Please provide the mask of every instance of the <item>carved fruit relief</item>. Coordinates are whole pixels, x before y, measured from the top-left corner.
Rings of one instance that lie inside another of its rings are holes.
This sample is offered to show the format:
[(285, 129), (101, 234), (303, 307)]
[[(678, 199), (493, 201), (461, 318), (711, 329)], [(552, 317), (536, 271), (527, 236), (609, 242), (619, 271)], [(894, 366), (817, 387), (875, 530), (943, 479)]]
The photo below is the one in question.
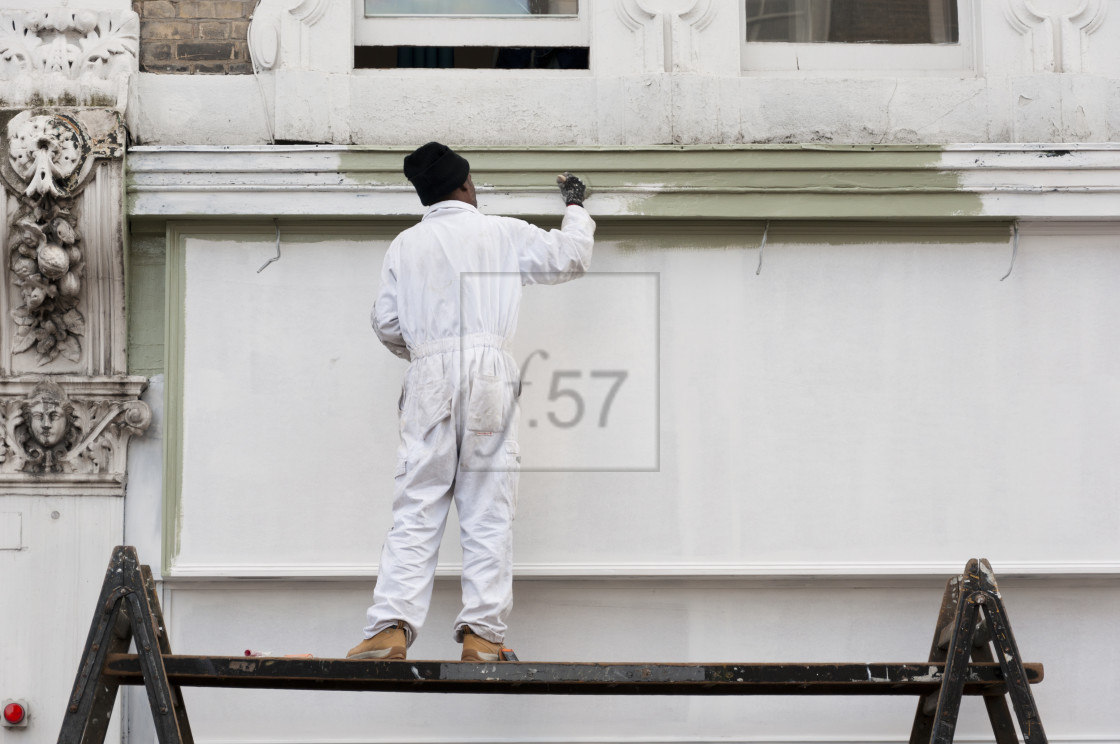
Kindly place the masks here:
[(85, 265), (81, 240), (70, 194), (87, 153), (81, 129), (72, 119), (59, 115), (31, 115), (26, 111), (10, 121), (8, 129), (9, 161), (16, 174), (27, 183), (10, 226), (8, 245), (9, 269), (21, 303), (10, 313), (16, 325), (12, 349), (14, 355), (34, 351), (41, 367), (60, 357), (75, 363), (80, 361), (82, 352), (80, 339), (85, 333), (85, 320), (78, 308)]

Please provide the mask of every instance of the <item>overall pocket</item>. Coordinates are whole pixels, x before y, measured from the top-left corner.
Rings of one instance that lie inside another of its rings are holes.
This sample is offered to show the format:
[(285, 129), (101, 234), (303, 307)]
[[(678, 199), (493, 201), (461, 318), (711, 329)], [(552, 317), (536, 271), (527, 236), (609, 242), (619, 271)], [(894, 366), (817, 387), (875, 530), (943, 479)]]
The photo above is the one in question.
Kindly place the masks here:
[(478, 375), (474, 380), (471, 388), (467, 411), (466, 427), (469, 431), (493, 434), (505, 430), (504, 382), (500, 378), (488, 375)]

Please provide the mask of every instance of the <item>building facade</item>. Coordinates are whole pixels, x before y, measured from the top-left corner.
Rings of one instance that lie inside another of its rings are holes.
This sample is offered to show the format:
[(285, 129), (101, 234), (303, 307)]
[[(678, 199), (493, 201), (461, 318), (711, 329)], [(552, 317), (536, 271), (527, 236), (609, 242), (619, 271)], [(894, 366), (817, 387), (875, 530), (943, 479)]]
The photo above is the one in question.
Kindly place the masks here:
[[(32, 716), (26, 729), (0, 728), (0, 744), (38, 744), (55, 739), (111, 546), (131, 543), (154, 569), (176, 652), (341, 655), (358, 641), (389, 519), (403, 363), (380, 348), (367, 323), (385, 249), (423, 210), (401, 171), (402, 156), (430, 139), (449, 143), (470, 160), (482, 210), (557, 226), (562, 210), (554, 175), (568, 169), (586, 178), (598, 237), (592, 275), (550, 291), (527, 289), (513, 354), (522, 368), (521, 474), (511, 644), (523, 659), (651, 662), (924, 660), (945, 581), (974, 556), (992, 560), (1024, 655), (1047, 666), (1034, 694), (1052, 742), (1120, 744), (1114, 708), (1120, 608), (1120, 391), (1118, 201), (1120, 180), (1120, 14), (1109, 0), (463, 0), (73, 0), (59, 7), (5, 0), (0, 15), (4, 281), (0, 283), (0, 590), (0, 699), (26, 700)], [(911, 698), (624, 699), (188, 690), (185, 697), (199, 744), (882, 742), (906, 742), (915, 704)], [(443, 549), (431, 615), (410, 656), (458, 658), (450, 632), (459, 599), (455, 526)], [(137, 744), (155, 741), (143, 693), (125, 692), (109, 735)], [(990, 741), (983, 705), (966, 699), (957, 741)]]

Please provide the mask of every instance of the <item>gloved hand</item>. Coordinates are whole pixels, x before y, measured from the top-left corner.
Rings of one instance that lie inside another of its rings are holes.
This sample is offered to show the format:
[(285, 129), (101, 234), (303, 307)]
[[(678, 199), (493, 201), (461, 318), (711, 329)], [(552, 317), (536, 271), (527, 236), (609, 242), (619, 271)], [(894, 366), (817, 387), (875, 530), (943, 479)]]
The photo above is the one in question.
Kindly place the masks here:
[(584, 183), (576, 176), (569, 172), (557, 176), (557, 183), (567, 206), (576, 205), (582, 206), (585, 197), (586, 187)]

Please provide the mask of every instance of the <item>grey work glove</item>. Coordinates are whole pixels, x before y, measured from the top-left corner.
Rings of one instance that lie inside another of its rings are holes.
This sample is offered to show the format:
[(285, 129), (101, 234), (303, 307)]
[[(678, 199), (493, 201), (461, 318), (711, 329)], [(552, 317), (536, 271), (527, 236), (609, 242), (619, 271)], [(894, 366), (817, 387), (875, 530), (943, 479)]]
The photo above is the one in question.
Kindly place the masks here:
[(585, 197), (586, 187), (584, 183), (576, 176), (569, 172), (565, 172), (557, 177), (557, 183), (567, 206), (576, 205), (582, 206)]

